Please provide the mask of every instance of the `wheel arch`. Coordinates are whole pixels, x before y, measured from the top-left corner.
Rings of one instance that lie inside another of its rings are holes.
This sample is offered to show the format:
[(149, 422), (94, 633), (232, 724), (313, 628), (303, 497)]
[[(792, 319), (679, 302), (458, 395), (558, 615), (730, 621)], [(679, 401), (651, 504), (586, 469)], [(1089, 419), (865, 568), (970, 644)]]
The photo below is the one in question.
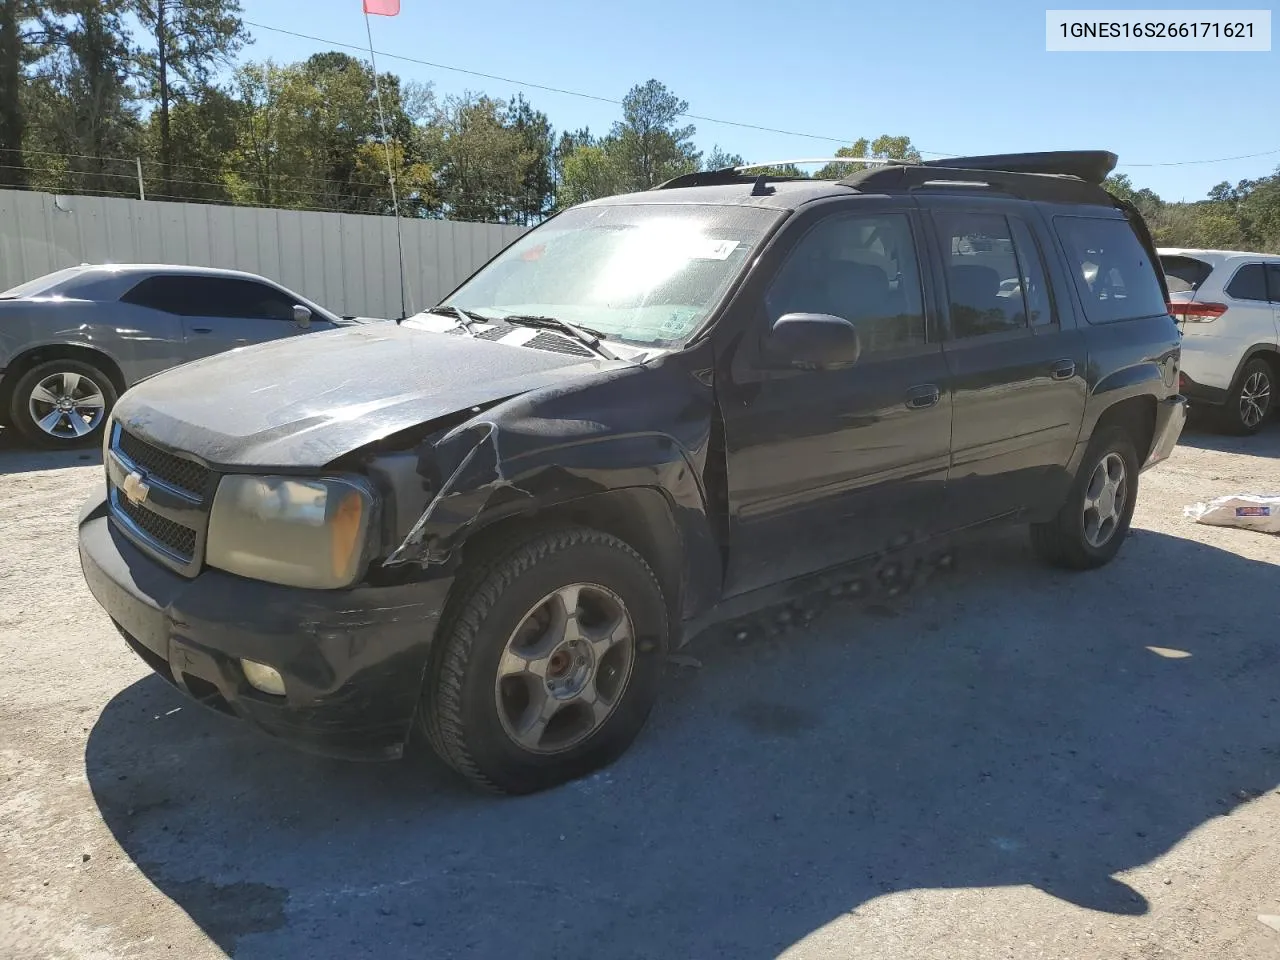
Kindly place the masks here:
[(400, 541), (381, 564), (384, 574), (414, 576), (413, 569), (437, 568), (458, 571), (484, 551), (528, 532), (566, 524), (591, 527), (617, 536), (641, 554), (654, 570), (671, 607), (673, 626), (718, 602), (723, 583), (723, 559), (694, 456), (670, 435), (656, 432), (624, 435), (611, 434), (568, 444), (555, 443), (515, 455), (510, 452), (522, 435), (509, 433), (494, 421), (478, 421), (459, 428), (434, 445), (432, 461), (414, 472), (425, 478), (430, 498), (407, 534), (395, 534)]
[(1154, 435), (1158, 399), (1176, 393), (1176, 386), (1167, 382), (1164, 377), (1165, 365), (1148, 362), (1126, 365), (1099, 380), (1090, 393), (1077, 449), (1077, 455), (1082, 456), (1084, 447), (1102, 426), (1117, 423), (1130, 429), (1141, 461), (1149, 454)]
[(1255, 359), (1263, 359), (1268, 363), (1276, 380), (1280, 382), (1280, 346), (1270, 343), (1258, 343), (1246, 350), (1238, 364), (1232, 379), (1229, 392), (1236, 388), (1246, 366)]
[(482, 521), (461, 544), (459, 564), (470, 565), (501, 552), (507, 545), (546, 530), (567, 526), (583, 526), (613, 535), (635, 549), (653, 569), (666, 598), (673, 628), (680, 622), (689, 578), (682, 534), (676, 516), (676, 507), (667, 493), (658, 487), (641, 486), (618, 488), (537, 507), (523, 512)]
[(1146, 461), (1154, 444), (1157, 413), (1157, 398), (1150, 394), (1142, 394), (1119, 400), (1103, 410), (1094, 427), (1094, 434), (1113, 425), (1125, 430), (1133, 441), (1140, 468)]
[(56, 342), (32, 347), (19, 354), (6, 366), (3, 378), (0, 382), (0, 418), (7, 422), (16, 384), (25, 374), (44, 362), (60, 359), (69, 359), (92, 365), (107, 375), (118, 397), (126, 391), (127, 384), (119, 364), (107, 353), (96, 348), (74, 343)]

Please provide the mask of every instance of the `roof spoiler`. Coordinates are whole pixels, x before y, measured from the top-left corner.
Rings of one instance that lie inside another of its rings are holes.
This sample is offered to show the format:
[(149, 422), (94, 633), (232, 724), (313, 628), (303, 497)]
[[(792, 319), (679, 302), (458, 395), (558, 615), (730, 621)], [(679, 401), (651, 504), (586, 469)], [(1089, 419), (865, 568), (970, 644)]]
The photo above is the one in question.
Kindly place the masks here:
[(1083, 150), (1079, 151), (1057, 151), (947, 158), (922, 162), (920, 166), (995, 172), (1071, 176), (1091, 184), (1100, 185), (1115, 168), (1118, 161), (1117, 155), (1107, 151)]

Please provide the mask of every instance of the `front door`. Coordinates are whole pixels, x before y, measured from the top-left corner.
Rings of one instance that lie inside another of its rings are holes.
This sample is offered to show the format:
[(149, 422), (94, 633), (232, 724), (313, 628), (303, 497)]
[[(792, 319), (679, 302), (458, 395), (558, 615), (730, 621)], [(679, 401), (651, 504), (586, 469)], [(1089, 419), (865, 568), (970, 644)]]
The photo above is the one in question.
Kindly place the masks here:
[[(922, 537), (940, 525), (951, 438), (951, 388), (942, 349), (927, 324), (921, 269), (920, 226), (914, 204), (908, 199), (863, 200), (833, 204), (795, 219), (738, 303), (748, 326), (716, 379), (725, 432), (730, 523), (726, 595), (731, 596), (884, 551), (901, 538)], [(806, 370), (784, 368), (768, 360), (768, 332), (779, 318), (790, 313), (823, 313), (852, 321), (859, 332), (863, 353), (856, 363), (846, 369)]]
[[(294, 321), (293, 311), (296, 301), (282, 291), (263, 283), (245, 279), (206, 276), (194, 278), (186, 296), (190, 311), (184, 318), (184, 330), (191, 359), (223, 352), (238, 347), (301, 334), (305, 330)], [(329, 328), (330, 324), (314, 316), (308, 329)]]
[(1085, 337), (1075, 326), (1064, 279), (1055, 299), (1042, 249), (1024, 215), (1034, 215), (1025, 206), (1005, 201), (950, 201), (937, 198), (928, 202), (939, 251), (940, 282), (950, 326), (945, 353), (955, 392), (952, 466), (948, 484), (948, 523), (960, 527), (1027, 510), (1040, 511), (1062, 500), (1070, 481), (1067, 471), (1081, 427), (1087, 394)]

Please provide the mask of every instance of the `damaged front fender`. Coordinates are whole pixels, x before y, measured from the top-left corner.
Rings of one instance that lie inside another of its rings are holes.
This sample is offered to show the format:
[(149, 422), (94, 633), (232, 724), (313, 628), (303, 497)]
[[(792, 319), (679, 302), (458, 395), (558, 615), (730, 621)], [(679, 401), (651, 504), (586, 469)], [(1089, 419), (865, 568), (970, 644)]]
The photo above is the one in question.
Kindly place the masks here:
[(672, 357), (649, 366), (607, 372), (589, 383), (528, 393), (485, 411), (418, 450), (418, 471), (431, 489), (429, 502), (387, 556), (384, 567), (441, 565), (453, 559), (459, 547), (479, 530), (516, 517), (526, 517), (569, 504), (580, 504), (590, 518), (592, 497), (609, 492), (646, 489), (660, 491), (675, 542), (655, 550), (649, 562), (676, 563), (680, 568), (668, 582), (678, 583), (686, 611), (716, 602), (722, 580), (722, 552), (710, 520), (705, 475), (715, 400), (706, 379), (689, 370), (688, 357)]

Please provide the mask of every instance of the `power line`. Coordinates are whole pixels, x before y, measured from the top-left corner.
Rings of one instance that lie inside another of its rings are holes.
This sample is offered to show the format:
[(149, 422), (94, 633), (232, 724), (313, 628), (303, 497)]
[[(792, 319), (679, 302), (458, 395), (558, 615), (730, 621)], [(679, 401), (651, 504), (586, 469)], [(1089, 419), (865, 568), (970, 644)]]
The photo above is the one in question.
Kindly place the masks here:
[[(382, 51), (376, 51), (378, 56), (429, 67), (435, 69), (506, 83), (516, 86), (621, 106), (624, 102), (619, 99), (528, 81)], [(840, 144), (851, 144), (857, 138), (846, 138), (795, 131), (691, 113), (677, 114), (689, 119), (731, 127)], [(1204, 165), (1280, 154), (1280, 148), (1258, 153), (1218, 158), (1150, 163), (1142, 162), (1118, 163), (1118, 168), (1144, 167), (1168, 167), (1190, 165)], [(245, 19), (245, 24), (264, 30), (341, 48), (364, 52), (361, 47), (300, 32), (277, 27)], [(916, 148), (921, 155), (940, 157), (956, 156), (955, 151), (938, 151)]]
[(1280, 148), (1251, 154), (1209, 159), (1146, 163), (1133, 163), (1117, 164), (1121, 167), (1163, 167), (1208, 164), (1255, 158), (1280, 154)]
[[(619, 106), (624, 105), (622, 100), (589, 93), (532, 82), (383, 51), (375, 51), (377, 56), (495, 81), (522, 87)], [(850, 144), (856, 139), (813, 134), (718, 118), (692, 113), (682, 113), (677, 116), (699, 121), (743, 129), (842, 144)], [(245, 19), (244, 24), (265, 30), (336, 47), (364, 52), (365, 48), (308, 34), (264, 24)], [(950, 155), (946, 152), (920, 150), (921, 153), (939, 157)]]

